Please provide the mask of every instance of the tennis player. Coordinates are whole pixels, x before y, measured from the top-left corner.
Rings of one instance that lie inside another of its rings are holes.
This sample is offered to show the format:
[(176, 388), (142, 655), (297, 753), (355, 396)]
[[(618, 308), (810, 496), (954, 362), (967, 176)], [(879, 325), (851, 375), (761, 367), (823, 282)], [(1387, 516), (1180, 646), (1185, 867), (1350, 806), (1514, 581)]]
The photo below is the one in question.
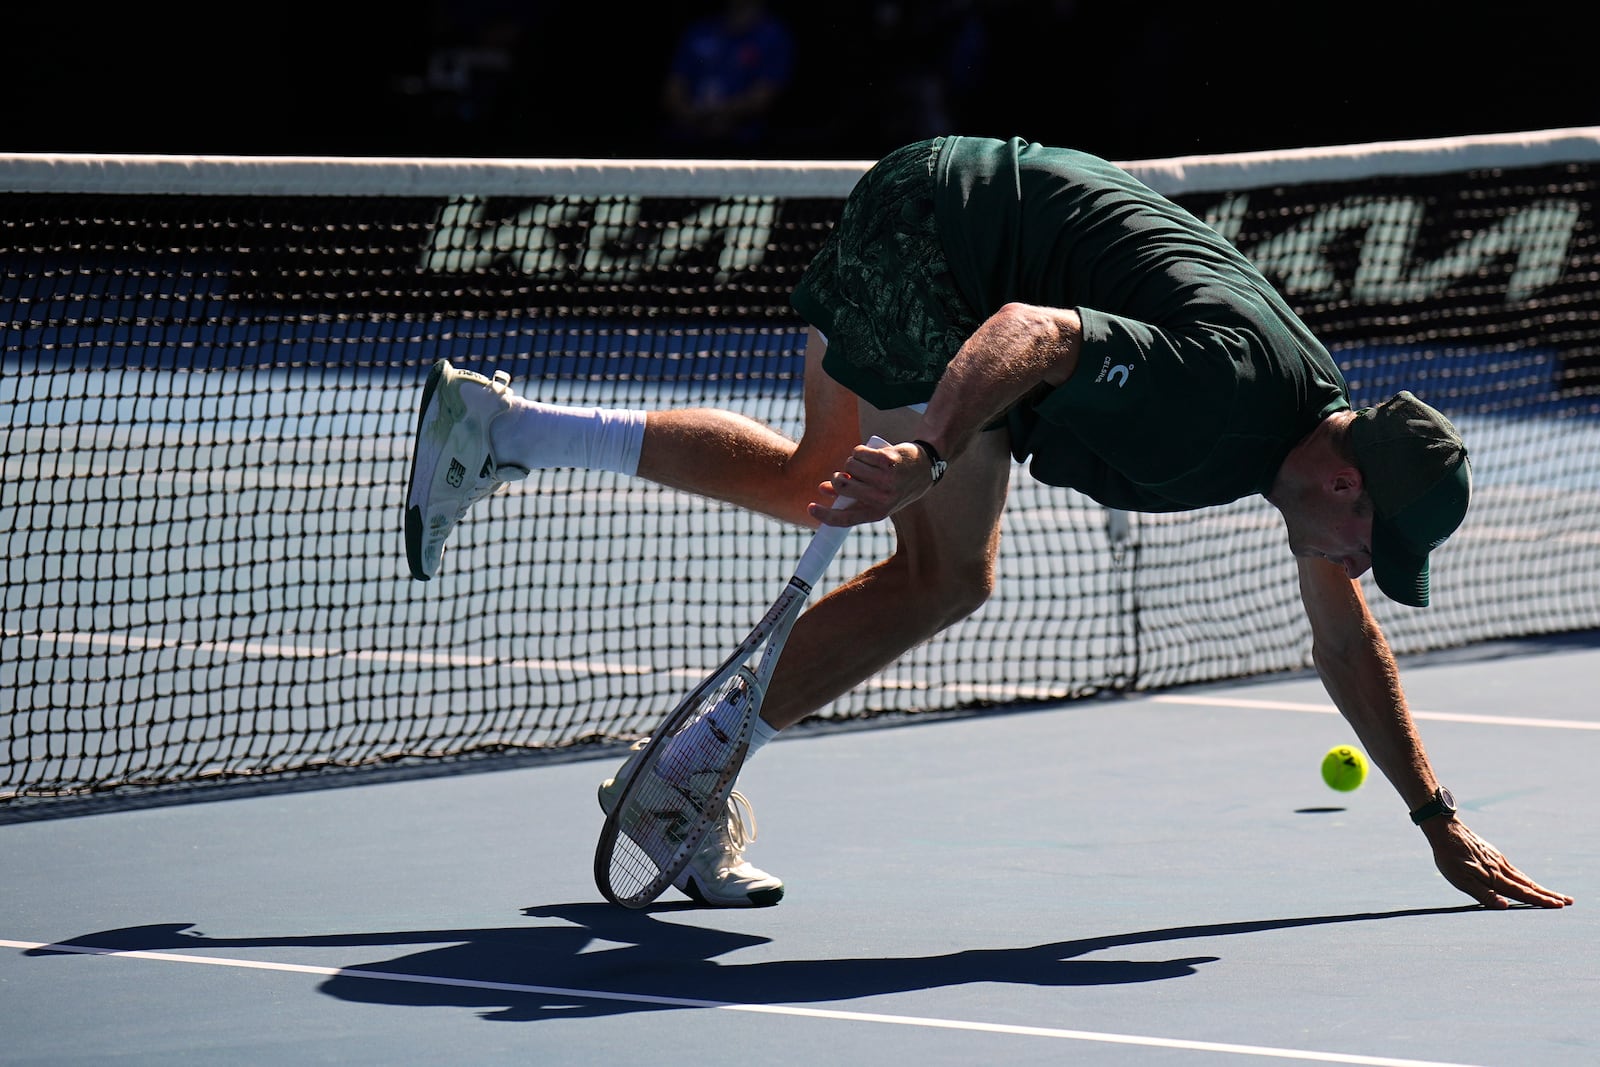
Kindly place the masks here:
[[(770, 688), (751, 751), (978, 608), (991, 595), (1011, 463), (1024, 461), (1038, 481), (1079, 490), (1106, 506), (1143, 513), (1197, 509), (1260, 493), (1282, 513), (1313, 640), (1313, 661), (1331, 697), (1410, 812), (1445, 879), (1485, 907), (1569, 905), (1571, 898), (1540, 886), (1466, 826), (1432, 769), (1403, 694), (1394, 658), (1356, 580), (1369, 569), (1384, 595), (1415, 608), (1429, 603), (1429, 554), (1459, 526), (1469, 504), (1471, 469), (1466, 447), (1447, 418), (1408, 392), (1359, 412), (1333, 359), (1254, 265), (1203, 222), (1106, 161), (1078, 151), (1012, 140), (951, 136), (913, 143), (886, 156), (856, 184), (834, 231), (793, 292), (792, 304), (811, 326), (806, 358), (805, 429), (798, 443), (745, 416), (721, 410), (620, 411), (553, 407), (515, 396), (504, 382), (443, 366), (423, 404), (407, 521), (411, 568), (423, 580), (437, 572), (445, 538), (472, 503), (534, 467), (575, 466), (618, 471), (806, 525), (893, 521), (896, 551), (817, 602), (796, 625)], [(744, 859), (745, 825), (732, 808), (725, 833), (712, 835), (678, 884), (702, 900), (729, 907), (776, 903), (783, 884)], [(873, 433), (897, 444), (877, 449), (859, 444)], [(841, 491), (857, 502), (848, 510), (830, 510)]]

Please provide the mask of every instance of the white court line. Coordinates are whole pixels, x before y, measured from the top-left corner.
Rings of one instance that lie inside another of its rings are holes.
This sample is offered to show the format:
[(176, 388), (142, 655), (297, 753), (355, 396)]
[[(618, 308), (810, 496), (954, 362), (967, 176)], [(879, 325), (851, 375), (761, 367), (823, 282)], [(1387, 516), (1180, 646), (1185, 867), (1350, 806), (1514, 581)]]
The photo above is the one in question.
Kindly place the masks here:
[(1021, 1026), (936, 1018), (758, 1004), (750, 1004), (544, 986), (359, 969), (351, 969), (160, 952), (113, 949), (0, 939), (0, 946), (25, 950), (40, 950), (302, 974), (539, 995), (631, 1003), (665, 1007), (709, 1009), (852, 1022), (861, 1022), (1157, 1048), (1176, 1049), (1327, 1063), (1365, 1065), (1369, 1067), (1471, 1067), (1464, 1064), (1216, 1042), (1042, 1027)]
[(1071, 690), (1060, 686), (1038, 686), (1019, 684), (987, 684), (954, 682), (936, 686), (931, 686), (919, 681), (877, 677), (864, 681), (858, 688), (865, 690), (926, 692), (942, 694), (953, 699), (984, 699), (1002, 702), (1064, 700), (1071, 699)]
[(654, 673), (649, 666), (578, 659), (518, 659), (502, 660), (495, 657), (465, 655), (461, 653), (375, 650), (348, 650), (324, 646), (292, 646), (261, 640), (199, 641), (139, 637), (134, 635), (63, 632), (28, 633), (7, 629), (0, 632), (6, 637), (46, 644), (56, 644), (111, 651), (177, 650), (238, 656), (253, 659), (310, 659), (337, 658), (357, 661), (384, 662), (427, 668), (477, 668), (498, 667), (534, 671), (570, 671), (600, 675), (640, 675)]
[[(1445, 722), (1581, 730), (1600, 730), (1600, 722), (1593, 721), (1438, 712), (1412, 710), (1413, 719)], [(1153, 702), (1196, 706), (1277, 710), (1329, 714), (1340, 714), (1333, 705), (1294, 702), (1172, 695), (1153, 695), (1145, 698)]]

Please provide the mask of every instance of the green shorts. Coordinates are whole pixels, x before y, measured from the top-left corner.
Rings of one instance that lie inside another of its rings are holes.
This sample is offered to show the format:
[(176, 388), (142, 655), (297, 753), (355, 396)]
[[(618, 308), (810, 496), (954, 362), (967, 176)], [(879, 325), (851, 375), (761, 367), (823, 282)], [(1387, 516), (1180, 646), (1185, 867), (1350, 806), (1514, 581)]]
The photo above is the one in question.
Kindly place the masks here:
[(832, 232), (790, 297), (795, 310), (829, 340), (823, 366), (829, 376), (881, 410), (928, 402), (944, 369), (981, 321), (958, 293), (936, 225), (934, 167), (942, 140), (932, 138), (893, 151), (872, 167), (854, 187)]

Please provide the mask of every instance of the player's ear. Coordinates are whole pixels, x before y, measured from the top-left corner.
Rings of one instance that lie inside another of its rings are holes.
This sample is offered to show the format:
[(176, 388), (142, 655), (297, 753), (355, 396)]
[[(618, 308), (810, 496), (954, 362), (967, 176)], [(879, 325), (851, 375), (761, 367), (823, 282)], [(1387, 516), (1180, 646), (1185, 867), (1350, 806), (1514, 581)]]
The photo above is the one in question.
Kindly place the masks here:
[(1341, 498), (1355, 498), (1360, 496), (1364, 489), (1364, 480), (1360, 471), (1352, 466), (1344, 466), (1330, 472), (1325, 483), (1330, 495)]

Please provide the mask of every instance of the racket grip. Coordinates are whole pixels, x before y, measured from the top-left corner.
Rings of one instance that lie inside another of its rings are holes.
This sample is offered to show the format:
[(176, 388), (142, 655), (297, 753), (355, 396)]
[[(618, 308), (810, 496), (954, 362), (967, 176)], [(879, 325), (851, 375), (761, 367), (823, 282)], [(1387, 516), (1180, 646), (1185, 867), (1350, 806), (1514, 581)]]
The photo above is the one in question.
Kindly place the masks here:
[[(823, 525), (816, 530), (795, 571), (794, 577), (811, 587), (819, 580), (848, 535), (850, 527)], [(837, 495), (833, 505), (834, 510), (851, 506), (854, 502), (852, 498), (842, 495)], [(869, 446), (876, 448), (886, 447), (890, 442), (874, 434), (868, 441)]]

